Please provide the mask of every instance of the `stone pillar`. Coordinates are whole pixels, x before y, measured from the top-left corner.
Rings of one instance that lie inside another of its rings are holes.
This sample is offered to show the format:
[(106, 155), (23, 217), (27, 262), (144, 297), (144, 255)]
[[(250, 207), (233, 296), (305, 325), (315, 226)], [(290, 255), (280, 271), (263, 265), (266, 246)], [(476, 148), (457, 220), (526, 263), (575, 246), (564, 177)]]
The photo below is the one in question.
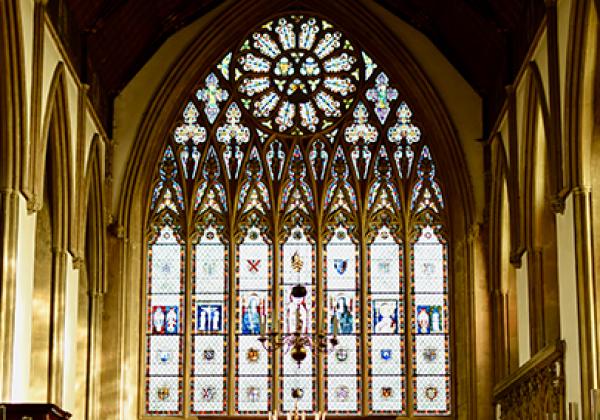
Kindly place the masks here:
[(16, 268), (19, 218), (19, 194), (11, 189), (0, 190), (0, 322), (0, 400), (11, 401), (12, 369), (15, 327), (15, 304), (17, 279), (16, 274)]
[(593, 266), (593, 257), (591, 207), (591, 188), (587, 186), (573, 188), (575, 239), (577, 270), (577, 290), (580, 350), (581, 376), (582, 416), (585, 419), (591, 418), (590, 405), (590, 390), (598, 387), (598, 345), (596, 287), (595, 286)]

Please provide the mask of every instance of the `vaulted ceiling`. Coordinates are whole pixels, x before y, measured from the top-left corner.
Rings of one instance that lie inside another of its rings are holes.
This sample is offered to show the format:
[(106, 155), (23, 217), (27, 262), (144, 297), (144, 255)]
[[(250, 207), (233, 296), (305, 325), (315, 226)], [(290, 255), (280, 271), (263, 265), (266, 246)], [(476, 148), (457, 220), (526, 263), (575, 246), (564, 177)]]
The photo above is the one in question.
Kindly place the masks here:
[[(543, 0), (375, 0), (387, 10), (410, 24), (429, 38), (482, 97), (484, 104), (484, 126), (487, 131), (496, 118), (504, 99), (504, 86), (513, 80), (544, 17), (546, 9)], [(183, 27), (221, 4), (225, 0), (51, 0), (48, 7), (50, 15), (83, 77), (92, 87), (91, 94), (109, 128), (111, 102), (168, 37)]]

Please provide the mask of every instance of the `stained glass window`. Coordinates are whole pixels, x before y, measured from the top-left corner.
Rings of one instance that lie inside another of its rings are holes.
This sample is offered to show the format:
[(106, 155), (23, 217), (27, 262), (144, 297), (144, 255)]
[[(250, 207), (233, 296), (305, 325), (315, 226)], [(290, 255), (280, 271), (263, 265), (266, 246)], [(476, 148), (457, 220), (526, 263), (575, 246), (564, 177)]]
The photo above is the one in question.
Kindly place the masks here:
[[(448, 243), (445, 233), (446, 207), (432, 148), (421, 141), (421, 129), (394, 78), (380, 67), (374, 58), (333, 24), (314, 15), (283, 15), (263, 24), (224, 55), (199, 80), (199, 85), (183, 106), (162, 154), (151, 195), (148, 216), (145, 351), (145, 415), (182, 417), (205, 415), (264, 415), (273, 409), (285, 413), (297, 409), (310, 412), (325, 408), (330, 414), (443, 415), (451, 413), (450, 326)], [(320, 334), (338, 341), (320, 353), (307, 345), (305, 358), (294, 360), (289, 344), (268, 352), (259, 338), (268, 333), (302, 334), (315, 344)], [(307, 294), (293, 293), (301, 285)]]

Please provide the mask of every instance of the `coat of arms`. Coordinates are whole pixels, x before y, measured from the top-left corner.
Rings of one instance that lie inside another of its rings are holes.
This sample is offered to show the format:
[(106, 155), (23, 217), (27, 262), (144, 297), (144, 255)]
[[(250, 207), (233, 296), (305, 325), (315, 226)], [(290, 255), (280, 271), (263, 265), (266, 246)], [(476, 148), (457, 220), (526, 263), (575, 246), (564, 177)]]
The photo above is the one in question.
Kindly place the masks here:
[(348, 259), (334, 259), (334, 267), (336, 271), (337, 271), (339, 275), (343, 275), (346, 271), (348, 266)]

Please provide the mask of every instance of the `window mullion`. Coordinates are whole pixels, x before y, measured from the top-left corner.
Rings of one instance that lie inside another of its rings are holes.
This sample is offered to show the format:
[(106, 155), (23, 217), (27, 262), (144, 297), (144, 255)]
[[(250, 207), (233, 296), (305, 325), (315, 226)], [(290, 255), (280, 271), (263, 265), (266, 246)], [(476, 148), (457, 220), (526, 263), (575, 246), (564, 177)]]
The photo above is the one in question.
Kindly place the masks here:
[[(278, 230), (274, 228), (272, 250), (273, 259), (272, 276), (272, 299), (273, 303), (272, 310), (273, 317), (272, 322), (272, 327), (283, 331), (283, 328), (280, 324), (280, 319), (279, 315), (281, 307), (280, 290), (280, 263), (281, 253)], [(280, 409), (281, 396), (280, 395), (280, 369), (281, 365), (280, 361), (281, 349), (274, 349), (271, 356), (272, 372), (271, 387), (272, 391), (271, 404), (270, 410)]]
[[(323, 271), (323, 239), (322, 234), (317, 234), (316, 241), (315, 259), (316, 269), (316, 276), (315, 293), (316, 299), (315, 336), (319, 334), (321, 331), (325, 332), (324, 328), (324, 321), (323, 316), (324, 312)], [(324, 378), (324, 353), (317, 351), (317, 356), (316, 369), (317, 379), (315, 384), (316, 402), (317, 411), (324, 412), (326, 408), (324, 396), (325, 395)], [(320, 232), (319, 227), (316, 232)]]
[(237, 359), (236, 358), (236, 347), (237, 309), (236, 302), (238, 292), (236, 288), (236, 262), (238, 257), (236, 251), (235, 236), (236, 232), (230, 231), (229, 243), (228, 276), (228, 334), (227, 346), (228, 358), (227, 369), (226, 398), (227, 403), (226, 407), (228, 416), (233, 416), (235, 413), (235, 392)]
[(369, 311), (368, 278), (368, 252), (367, 241), (365, 231), (367, 223), (364, 217), (361, 221), (360, 254), (360, 269), (361, 319), (361, 330), (360, 339), (358, 346), (361, 356), (361, 364), (360, 368), (361, 376), (361, 397), (362, 415), (368, 415), (370, 410), (369, 397), (370, 399), (369, 388), (369, 356), (368, 345)]
[(410, 237), (411, 227), (408, 222), (405, 226), (403, 261), (404, 265), (404, 285), (405, 315), (405, 344), (406, 351), (405, 358), (406, 397), (406, 414), (412, 418), (414, 411), (414, 395), (413, 372), (413, 348), (414, 344), (413, 325), (413, 317), (412, 315), (414, 311), (412, 302), (413, 288), (412, 284), (413, 258), (413, 244)]
[(191, 374), (192, 366), (191, 362), (192, 334), (192, 313), (193, 309), (192, 288), (193, 281), (192, 276), (192, 262), (193, 258), (192, 245), (188, 235), (185, 241), (185, 296), (184, 300), (185, 316), (185, 325), (184, 344), (184, 355), (183, 378), (184, 382), (183, 387), (183, 414), (184, 418), (188, 418), (190, 413), (191, 399)]

